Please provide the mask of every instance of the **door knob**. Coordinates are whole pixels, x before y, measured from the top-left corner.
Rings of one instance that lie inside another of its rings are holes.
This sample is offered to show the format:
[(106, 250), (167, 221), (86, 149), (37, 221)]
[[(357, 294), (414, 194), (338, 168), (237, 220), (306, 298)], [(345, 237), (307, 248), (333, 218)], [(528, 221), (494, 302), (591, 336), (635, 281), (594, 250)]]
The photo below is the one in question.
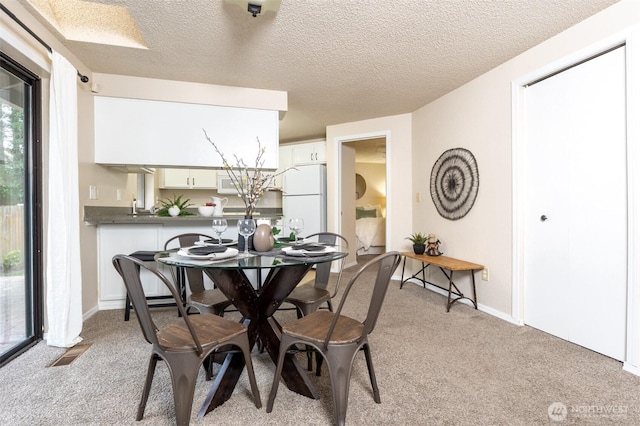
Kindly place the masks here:
[(540, 220), (541, 221), (543, 222), (549, 219), (548, 218), (546, 215), (541, 215)]

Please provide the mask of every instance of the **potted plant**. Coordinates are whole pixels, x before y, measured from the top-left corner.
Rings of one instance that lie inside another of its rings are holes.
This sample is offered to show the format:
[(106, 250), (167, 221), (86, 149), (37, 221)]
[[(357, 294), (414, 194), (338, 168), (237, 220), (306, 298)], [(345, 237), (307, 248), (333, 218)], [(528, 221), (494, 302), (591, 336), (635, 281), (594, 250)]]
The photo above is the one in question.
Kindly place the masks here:
[(195, 214), (185, 210), (189, 207), (194, 205), (189, 203), (190, 199), (182, 200), (182, 195), (176, 197), (174, 194), (173, 198), (168, 198), (164, 200), (160, 200), (161, 208), (157, 211), (157, 215), (165, 217), (170, 216), (187, 216)]
[(409, 237), (405, 237), (413, 243), (413, 249), (414, 253), (419, 255), (424, 253), (426, 248), (427, 236), (419, 232), (411, 234)]

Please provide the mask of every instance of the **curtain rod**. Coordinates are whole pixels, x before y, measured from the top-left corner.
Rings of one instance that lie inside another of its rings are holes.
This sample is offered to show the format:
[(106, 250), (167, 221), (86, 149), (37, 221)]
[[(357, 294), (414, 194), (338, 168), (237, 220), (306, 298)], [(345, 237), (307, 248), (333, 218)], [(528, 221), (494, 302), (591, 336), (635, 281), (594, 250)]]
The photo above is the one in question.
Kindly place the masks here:
[[(36, 40), (42, 45), (52, 54), (52, 48), (43, 40), (28, 27), (14, 14), (10, 11), (0, 2), (0, 9), (5, 13), (26, 31)], [(80, 79), (82, 83), (87, 83), (90, 79), (85, 75), (81, 74), (79, 70), (77, 70), (77, 74)]]

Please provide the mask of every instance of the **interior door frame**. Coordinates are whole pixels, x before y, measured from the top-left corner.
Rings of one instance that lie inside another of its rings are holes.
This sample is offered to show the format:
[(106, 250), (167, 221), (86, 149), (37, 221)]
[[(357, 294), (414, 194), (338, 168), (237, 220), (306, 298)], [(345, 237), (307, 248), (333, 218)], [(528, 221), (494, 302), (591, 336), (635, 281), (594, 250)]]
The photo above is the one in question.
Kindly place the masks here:
[(524, 325), (524, 217), (523, 210), (525, 205), (524, 168), (526, 164), (521, 147), (524, 141), (524, 92), (526, 85), (588, 59), (617, 46), (626, 45), (627, 105), (627, 222), (628, 241), (627, 252), (627, 308), (626, 331), (626, 357), (623, 363), (623, 369), (640, 376), (640, 261), (637, 257), (640, 253), (640, 227), (637, 223), (640, 219), (640, 150), (640, 131), (633, 117), (637, 117), (640, 112), (640, 87), (637, 77), (634, 81), (634, 70), (640, 70), (640, 43), (633, 40), (639, 40), (640, 30), (632, 29), (617, 34), (565, 57), (531, 73), (514, 80), (511, 85), (512, 101), (512, 174), (513, 178), (512, 235), (512, 318), (517, 324)]
[[(390, 163), (390, 131), (378, 131), (374, 132), (348, 135), (342, 135), (334, 138), (334, 154), (339, 172), (334, 182), (334, 194), (340, 194), (342, 185), (342, 147), (343, 143), (372, 139), (385, 138), (385, 172), (386, 176), (385, 180), (386, 202), (386, 209), (385, 220), (387, 224), (391, 223), (393, 213), (390, 207), (392, 204), (392, 193), (389, 183), (389, 176), (391, 176)], [(342, 209), (342, 201), (341, 197), (337, 197), (336, 208), (332, 213), (334, 216), (334, 223), (336, 226), (336, 232), (340, 234), (343, 226), (341, 213)], [(390, 239), (390, 226), (385, 226), (385, 248), (387, 251)], [(354, 240), (353, 246), (357, 248)]]

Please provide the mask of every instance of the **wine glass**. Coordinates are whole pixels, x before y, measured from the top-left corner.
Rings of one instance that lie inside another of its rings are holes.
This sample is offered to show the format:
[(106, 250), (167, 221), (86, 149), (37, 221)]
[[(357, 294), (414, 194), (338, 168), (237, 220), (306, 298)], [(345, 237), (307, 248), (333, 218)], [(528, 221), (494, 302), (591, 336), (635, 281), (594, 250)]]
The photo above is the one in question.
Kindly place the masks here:
[(293, 218), (289, 220), (289, 226), (290, 230), (294, 233), (296, 238), (296, 243), (298, 239), (298, 236), (302, 231), (304, 227), (304, 223), (303, 219), (299, 218)]
[(227, 221), (226, 219), (222, 218), (214, 218), (212, 222), (212, 227), (218, 238), (218, 245), (221, 246), (222, 244), (222, 239), (221, 237), (222, 233), (226, 231), (228, 226)]
[(256, 223), (254, 219), (250, 219), (244, 218), (246, 219), (239, 219), (237, 223), (238, 233), (244, 237), (244, 243), (245, 241), (244, 250), (244, 256), (249, 256), (248, 249), (249, 244), (248, 239), (255, 231), (256, 229)]

